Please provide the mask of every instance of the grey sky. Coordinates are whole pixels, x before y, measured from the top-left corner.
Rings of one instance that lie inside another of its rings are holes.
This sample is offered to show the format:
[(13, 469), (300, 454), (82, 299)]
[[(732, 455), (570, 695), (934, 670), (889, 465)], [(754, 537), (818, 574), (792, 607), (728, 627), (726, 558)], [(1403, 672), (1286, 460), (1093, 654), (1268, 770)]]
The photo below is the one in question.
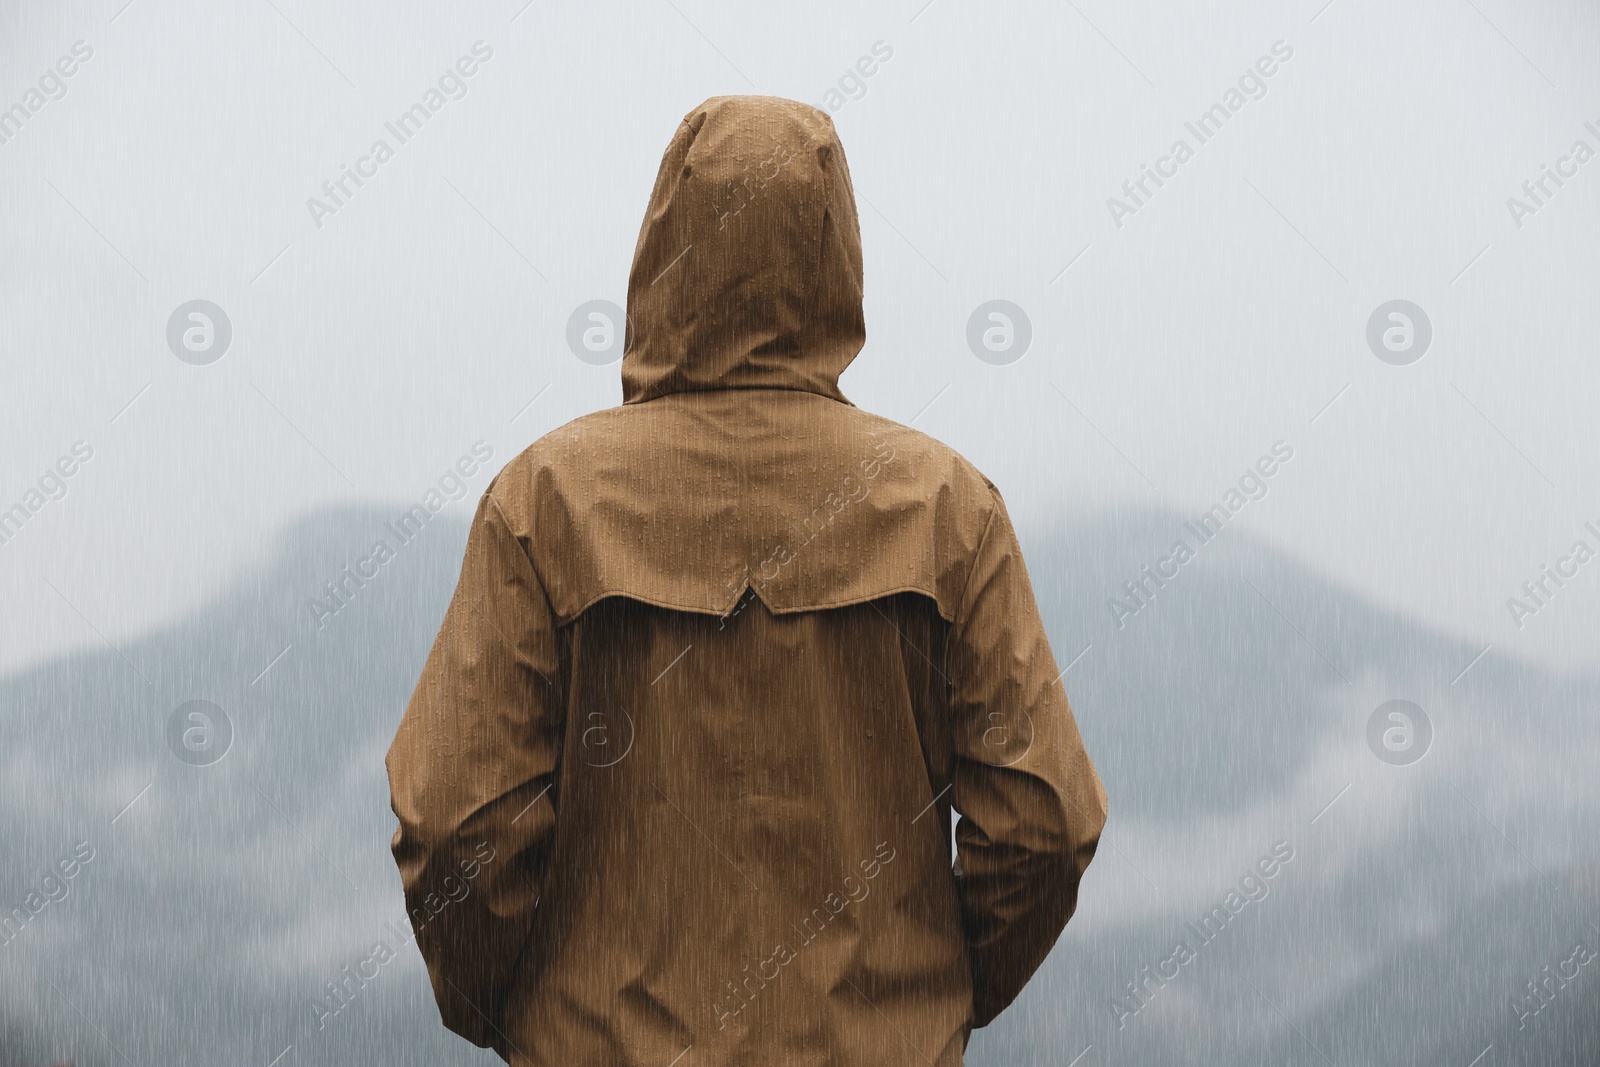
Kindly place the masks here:
[[(19, 101), (81, 39), (94, 53), (0, 150), (0, 215), (4, 228), (0, 506), (11, 507), (80, 438), (95, 455), (0, 553), (1, 666), (130, 636), (206, 600), (293, 518), (329, 504), (414, 501), (477, 439), (493, 445), (496, 467), (542, 432), (619, 398), (618, 367), (581, 363), (565, 346), (568, 314), (587, 299), (622, 301), (633, 242), (661, 149), (682, 113), (707, 95), (758, 91), (821, 103), (842, 78), (853, 93), (835, 114), (855, 174), (867, 263), (869, 343), (844, 383), (854, 401), (947, 439), (998, 481), (1025, 533), (1084, 512), (1151, 503), (1193, 512), (1211, 505), (1280, 438), (1296, 453), (1237, 523), (1334, 580), (1483, 646), (1569, 666), (1596, 662), (1600, 564), (1585, 567), (1518, 630), (1504, 602), (1600, 518), (1591, 315), (1600, 161), (1588, 162), (1518, 227), (1506, 202), (1600, 123), (1596, 13), (1579, 3), (1264, 4), (809, 4), (783, 12), (704, 2), (425, 5), (254, 3), (7, 3), (0, 21), (0, 105)], [(1417, 302), (1433, 324), (1431, 349), (1409, 367), (1380, 363), (1364, 341), (1368, 315), (1392, 297)], [(194, 297), (220, 304), (234, 329), (230, 350), (212, 366), (188, 366), (167, 350), (167, 317)], [(993, 297), (1021, 305), (1034, 335), (1020, 362), (992, 367), (967, 349), (967, 317)], [(401, 146), (385, 129), (480, 40), (493, 52), (415, 137)], [(1281, 40), (1293, 53), (1204, 145), (1186, 129)], [(396, 151), (319, 229), (306, 203), (382, 136)], [(1195, 153), (1118, 228), (1105, 202), (1183, 138)], [(848, 76), (880, 40), (893, 55), (855, 83)]]

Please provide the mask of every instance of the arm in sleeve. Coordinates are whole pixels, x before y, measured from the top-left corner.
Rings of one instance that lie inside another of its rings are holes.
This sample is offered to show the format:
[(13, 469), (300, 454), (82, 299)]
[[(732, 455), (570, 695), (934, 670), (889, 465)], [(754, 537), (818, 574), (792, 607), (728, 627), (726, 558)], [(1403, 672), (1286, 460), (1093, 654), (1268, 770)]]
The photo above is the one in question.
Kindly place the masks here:
[(1045, 635), (1017, 540), (999, 493), (969, 575), (947, 653), (952, 698), (954, 753), (952, 804), (961, 817), (957, 825), (957, 888), (968, 942), (974, 985), (973, 1026), (984, 1027), (1012, 1002), (1051, 949), (1074, 910), (1080, 881), (1093, 856), (1106, 818), (1106, 798), (1102, 784), (1084, 748)]
[(538, 574), (492, 495), (493, 484), (480, 502), (471, 529), (460, 579), (437, 639), (386, 758), (393, 807), (400, 823), (392, 842), (418, 947), (426, 961), (443, 1024), (473, 1043), (505, 1053), (502, 1028), (505, 1002), (531, 928), (556, 825), (553, 794), (564, 721), (555, 620)]

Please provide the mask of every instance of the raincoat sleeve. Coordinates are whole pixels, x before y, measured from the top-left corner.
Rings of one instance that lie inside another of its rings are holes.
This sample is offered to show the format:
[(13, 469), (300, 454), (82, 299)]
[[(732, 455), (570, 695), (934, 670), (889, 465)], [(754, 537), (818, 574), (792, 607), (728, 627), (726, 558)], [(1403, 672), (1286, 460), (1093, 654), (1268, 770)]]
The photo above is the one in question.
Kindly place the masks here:
[(958, 814), (956, 876), (974, 983), (973, 1027), (984, 1027), (1012, 1002), (1051, 949), (1075, 908), (1079, 883), (1094, 854), (1106, 816), (1106, 794), (1083, 746), (1044, 631), (1017, 540), (999, 493), (971, 569), (950, 638), (948, 658), (955, 746), (952, 803)]
[(506, 1054), (502, 1015), (532, 923), (554, 835), (553, 793), (564, 713), (560, 687), (555, 621), (540, 579), (493, 496), (493, 484), (481, 500), (471, 529), (460, 579), (440, 631), (386, 758), (393, 808), (400, 822), (392, 843), (417, 944), (427, 964), (443, 1024), (474, 1043)]

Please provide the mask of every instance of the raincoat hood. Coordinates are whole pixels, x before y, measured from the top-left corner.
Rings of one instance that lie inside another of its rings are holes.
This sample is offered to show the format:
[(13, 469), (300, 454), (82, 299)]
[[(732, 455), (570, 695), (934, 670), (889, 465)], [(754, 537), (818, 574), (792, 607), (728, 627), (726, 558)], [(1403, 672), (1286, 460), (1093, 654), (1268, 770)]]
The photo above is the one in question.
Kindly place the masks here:
[(733, 96), (711, 98), (686, 115), (663, 156), (636, 247), (628, 288), (628, 322), (622, 376), (625, 404), (645, 402), (667, 394), (727, 389), (775, 388), (810, 392), (846, 403), (837, 380), (864, 344), (863, 269), (857, 212), (844, 153), (829, 115), (808, 105), (773, 97)]

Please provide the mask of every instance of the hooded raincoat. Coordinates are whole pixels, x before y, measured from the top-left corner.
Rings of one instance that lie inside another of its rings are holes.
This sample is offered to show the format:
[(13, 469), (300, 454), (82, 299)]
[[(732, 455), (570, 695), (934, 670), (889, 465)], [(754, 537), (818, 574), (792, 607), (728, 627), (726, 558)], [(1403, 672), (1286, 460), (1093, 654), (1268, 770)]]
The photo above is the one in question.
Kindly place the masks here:
[(1077, 732), (1006, 510), (992, 483), (944, 444), (849, 404), (837, 380), (864, 343), (861, 251), (854, 197), (843, 151), (826, 114), (793, 101), (735, 96), (711, 99), (684, 118), (660, 165), (629, 278), (622, 406), (583, 417), (541, 438), (501, 470), (478, 504), (457, 589), (387, 759), (398, 829), (392, 845), (444, 1024), (516, 1064), (589, 1065), (959, 1065), (969, 1036), (1011, 1003), (1065, 927), (1106, 816), (1106, 797)]

